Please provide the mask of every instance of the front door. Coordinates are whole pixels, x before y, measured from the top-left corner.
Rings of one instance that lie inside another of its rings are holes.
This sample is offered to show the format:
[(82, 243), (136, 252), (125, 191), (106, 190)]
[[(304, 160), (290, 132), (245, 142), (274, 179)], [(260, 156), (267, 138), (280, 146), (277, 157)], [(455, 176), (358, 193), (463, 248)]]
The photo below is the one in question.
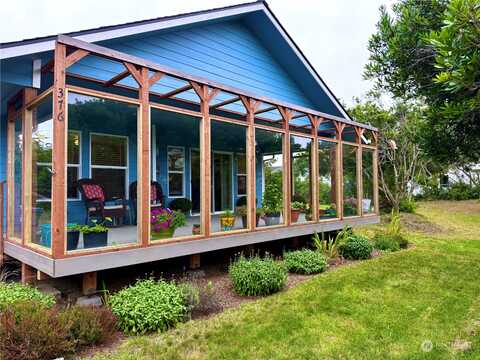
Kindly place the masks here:
[(213, 168), (212, 191), (213, 196), (212, 207), (212, 212), (222, 212), (228, 210), (233, 210), (232, 202), (233, 202), (232, 196), (233, 192), (232, 185), (232, 177), (233, 165), (232, 154), (213, 152), (213, 162), (212, 166)]

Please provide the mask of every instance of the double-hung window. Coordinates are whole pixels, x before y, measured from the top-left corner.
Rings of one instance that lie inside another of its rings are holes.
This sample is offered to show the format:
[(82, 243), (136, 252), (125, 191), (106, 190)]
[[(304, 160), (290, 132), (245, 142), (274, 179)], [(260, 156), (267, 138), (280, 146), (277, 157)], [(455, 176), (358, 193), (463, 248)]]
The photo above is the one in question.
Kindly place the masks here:
[(237, 194), (238, 196), (242, 196), (247, 195), (247, 178), (246, 159), (246, 155), (244, 154), (238, 154), (237, 157)]
[[(51, 201), (51, 174), (52, 168), (51, 139), (51, 135), (39, 128), (32, 136), (36, 147), (38, 148), (37, 153), (36, 165), (37, 173), (37, 201)], [(69, 131), (68, 134), (67, 172), (67, 196), (68, 200), (79, 200), (79, 194), (76, 185), (77, 180), (80, 178), (81, 168), (81, 136), (79, 131)], [(47, 151), (42, 150), (47, 148)], [(48, 146), (44, 144), (50, 144)]]
[(185, 153), (184, 148), (180, 147), (168, 147), (167, 155), (168, 171), (168, 197), (184, 197), (184, 184), (185, 162)]
[(106, 199), (109, 200), (121, 198), (125, 198), (127, 185), (128, 153), (128, 141), (127, 137), (113, 135), (97, 134), (91, 134), (91, 178), (96, 182), (103, 186)]

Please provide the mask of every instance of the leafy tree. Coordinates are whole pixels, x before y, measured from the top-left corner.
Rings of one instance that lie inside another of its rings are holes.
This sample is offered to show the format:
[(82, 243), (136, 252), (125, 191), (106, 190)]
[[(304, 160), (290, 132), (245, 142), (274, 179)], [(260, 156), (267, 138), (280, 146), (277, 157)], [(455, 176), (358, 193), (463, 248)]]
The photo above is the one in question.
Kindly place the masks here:
[(480, 113), (479, 109), (480, 65), (479, 60), (480, 42), (480, 5), (478, 0), (401, 0), (393, 6), (392, 16), (384, 7), (380, 8), (380, 19), (377, 25), (377, 32), (373, 34), (369, 42), (370, 60), (365, 69), (365, 77), (374, 81), (376, 91), (387, 91), (397, 98), (426, 106), (424, 111), (425, 123), (421, 130), (420, 136), (423, 148), (440, 163), (462, 165), (480, 161)]

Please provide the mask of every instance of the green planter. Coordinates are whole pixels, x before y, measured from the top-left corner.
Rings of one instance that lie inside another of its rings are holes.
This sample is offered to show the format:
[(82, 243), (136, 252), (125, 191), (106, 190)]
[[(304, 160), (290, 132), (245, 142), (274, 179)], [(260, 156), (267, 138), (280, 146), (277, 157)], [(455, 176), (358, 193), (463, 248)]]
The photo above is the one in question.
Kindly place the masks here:
[(171, 238), (173, 237), (175, 230), (171, 228), (167, 228), (159, 231), (151, 231), (151, 239), (154, 240), (159, 240)]

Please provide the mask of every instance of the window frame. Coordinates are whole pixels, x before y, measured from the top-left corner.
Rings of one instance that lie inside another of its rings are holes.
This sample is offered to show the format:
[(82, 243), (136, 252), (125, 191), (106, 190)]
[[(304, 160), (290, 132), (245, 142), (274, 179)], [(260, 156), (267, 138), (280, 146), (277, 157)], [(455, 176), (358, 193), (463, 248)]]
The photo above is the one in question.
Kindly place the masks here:
[[(245, 188), (246, 192), (244, 193), (240, 193), (239, 190), (239, 184), (238, 180), (240, 176), (241, 176), (245, 178), (245, 184), (247, 184), (248, 176), (248, 166), (247, 157), (245, 153), (237, 153), (235, 154), (236, 160), (236, 189), (237, 191), (236, 196), (239, 197), (247, 196), (248, 192), (248, 186)], [(238, 167), (239, 162), (238, 160), (240, 156), (244, 157), (245, 159), (245, 169), (247, 172), (243, 173), (239, 173), (239, 165)]]
[[(168, 145), (167, 148), (166, 158), (167, 176), (167, 197), (171, 199), (180, 198), (184, 198), (185, 196), (185, 181), (186, 159), (186, 155), (185, 148), (184, 146)], [(182, 151), (183, 157), (183, 167), (181, 171), (177, 170), (170, 171), (169, 166), (169, 150), (171, 149), (179, 149)], [(171, 195), (170, 192), (170, 173), (175, 174), (182, 174), (182, 194), (180, 195)]]
[[(89, 177), (92, 178), (92, 169), (108, 169), (121, 170), (125, 170), (125, 179), (124, 198), (127, 199), (129, 198), (128, 190), (129, 184), (129, 140), (128, 136), (112, 134), (97, 132), (90, 132), (89, 135)], [(97, 165), (92, 165), (92, 136), (96, 136), (113, 137), (125, 139), (126, 153), (126, 166), (119, 166)]]
[[(82, 132), (78, 130), (67, 130), (67, 138), (69, 133), (77, 133), (79, 136), (79, 164), (72, 164), (66, 163), (66, 167), (68, 173), (68, 168), (72, 167), (73, 168), (77, 168), (77, 180), (82, 179)], [(45, 167), (50, 168), (50, 172), (53, 166), (53, 162), (48, 163), (44, 162), (37, 162), (36, 165), (38, 167)], [(67, 201), (81, 201), (81, 195), (77, 189), (77, 197), (73, 198), (67, 197)], [(50, 198), (38, 199), (37, 198), (36, 202), (51, 202), (51, 196)], [(68, 195), (68, 186), (66, 183), (66, 191)]]

